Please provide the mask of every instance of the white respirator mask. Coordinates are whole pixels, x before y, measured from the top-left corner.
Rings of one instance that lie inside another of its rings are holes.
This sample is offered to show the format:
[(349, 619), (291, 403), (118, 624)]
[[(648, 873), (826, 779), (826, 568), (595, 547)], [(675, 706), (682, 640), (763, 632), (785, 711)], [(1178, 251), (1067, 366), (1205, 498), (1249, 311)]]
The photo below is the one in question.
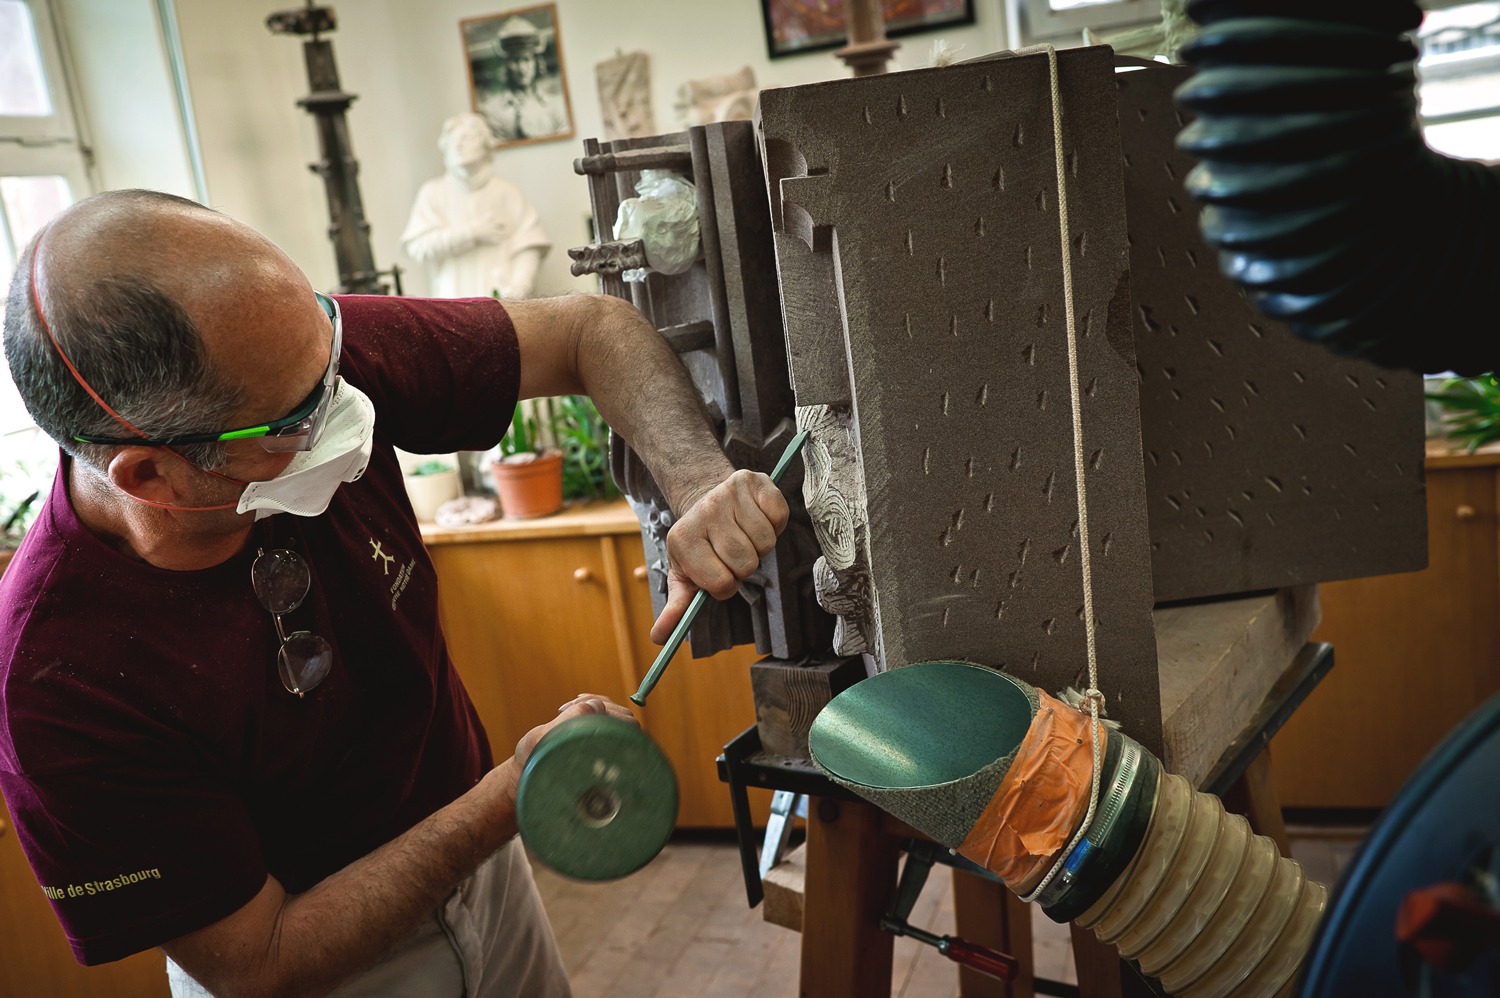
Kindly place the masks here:
[(237, 509), (240, 514), (256, 510), (256, 520), (278, 513), (310, 517), (323, 514), (340, 485), (356, 481), (364, 472), (371, 456), (375, 415), (373, 403), (364, 393), (339, 377), (333, 389), (335, 393), (320, 436), (311, 449), (297, 454), (286, 468), (273, 479), (263, 482), (251, 482), (242, 493)]

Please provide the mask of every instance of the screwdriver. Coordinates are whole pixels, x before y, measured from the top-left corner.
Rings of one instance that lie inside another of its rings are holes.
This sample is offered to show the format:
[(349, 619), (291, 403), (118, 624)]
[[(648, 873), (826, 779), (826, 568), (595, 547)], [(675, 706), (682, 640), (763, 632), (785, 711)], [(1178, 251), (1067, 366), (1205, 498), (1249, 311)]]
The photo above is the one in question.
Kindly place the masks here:
[[(689, 606), (643, 679), (636, 693), (628, 698), (636, 704), (644, 706), (647, 698), (656, 685), (668, 664), (686, 638), (697, 617), (710, 598), (707, 591), (699, 589)], [(794, 436), (781, 456), (770, 475), (773, 484), (779, 484), (784, 473), (807, 439), (809, 433), (803, 429)]]

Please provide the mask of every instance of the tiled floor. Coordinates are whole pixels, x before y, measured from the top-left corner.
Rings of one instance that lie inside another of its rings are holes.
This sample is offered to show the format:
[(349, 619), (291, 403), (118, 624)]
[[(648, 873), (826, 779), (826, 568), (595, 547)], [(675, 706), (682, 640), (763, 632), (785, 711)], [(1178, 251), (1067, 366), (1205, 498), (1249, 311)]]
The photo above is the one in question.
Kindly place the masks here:
[[(760, 910), (747, 909), (736, 847), (729, 841), (673, 841), (651, 865), (631, 877), (605, 885), (573, 882), (539, 867), (535, 874), (555, 929), (577, 998), (646, 998), (789, 998), (796, 995), (800, 936), (763, 921)], [(895, 940), (892, 995), (896, 998), (952, 998), (958, 994), (954, 966), (934, 950), (905, 937)], [(1300, 826), (1289, 829), (1294, 855), (1312, 877), (1332, 884), (1356, 847), (1361, 828)], [(1033, 917), (1035, 974), (1073, 983), (1072, 953), (1068, 927), (1052, 923), (1037, 908)], [(951, 877), (940, 869), (933, 874), (909, 921), (938, 935), (954, 931)]]

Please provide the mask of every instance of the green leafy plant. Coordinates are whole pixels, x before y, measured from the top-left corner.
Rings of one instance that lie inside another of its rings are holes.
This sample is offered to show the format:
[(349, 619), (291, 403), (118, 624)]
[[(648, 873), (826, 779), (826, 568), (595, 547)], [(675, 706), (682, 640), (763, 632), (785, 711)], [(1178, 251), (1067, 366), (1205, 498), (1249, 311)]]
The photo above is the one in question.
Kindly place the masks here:
[(569, 395), (553, 400), (551, 427), (552, 434), (563, 454), (563, 488), (565, 498), (613, 498), (620, 494), (609, 472), (609, 428), (600, 415), (591, 399), (585, 396)]
[(514, 416), (509, 429), (498, 445), (501, 459), (515, 455), (540, 452), (537, 437), (538, 427), (536, 418), (526, 416), (521, 406), (517, 405)]
[(0, 509), (0, 550), (6, 550), (18, 547), (31, 521), (34, 517), (40, 496), (40, 491), (35, 491), (12, 507)]
[(1500, 439), (1500, 384), (1492, 373), (1478, 378), (1453, 378), (1442, 383), (1438, 391), (1426, 393), (1427, 399), (1440, 405), (1444, 411), (1443, 425), (1446, 436), (1451, 440), (1462, 443), (1471, 452), (1486, 444)]
[(408, 474), (414, 477), (435, 475), (454, 470), (452, 465), (438, 459), (433, 459), (422, 463), (413, 468)]

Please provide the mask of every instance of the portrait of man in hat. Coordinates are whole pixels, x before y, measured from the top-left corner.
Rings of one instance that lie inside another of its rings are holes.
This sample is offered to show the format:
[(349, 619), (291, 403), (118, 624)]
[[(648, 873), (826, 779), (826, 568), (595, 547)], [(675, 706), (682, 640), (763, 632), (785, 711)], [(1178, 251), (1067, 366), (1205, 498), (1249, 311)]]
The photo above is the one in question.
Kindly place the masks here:
[(572, 137), (573, 129), (563, 70), (555, 4), (548, 4), (486, 17), (466, 20), (461, 23), (470, 69), (471, 88), (474, 110), (485, 118), (499, 146)]

